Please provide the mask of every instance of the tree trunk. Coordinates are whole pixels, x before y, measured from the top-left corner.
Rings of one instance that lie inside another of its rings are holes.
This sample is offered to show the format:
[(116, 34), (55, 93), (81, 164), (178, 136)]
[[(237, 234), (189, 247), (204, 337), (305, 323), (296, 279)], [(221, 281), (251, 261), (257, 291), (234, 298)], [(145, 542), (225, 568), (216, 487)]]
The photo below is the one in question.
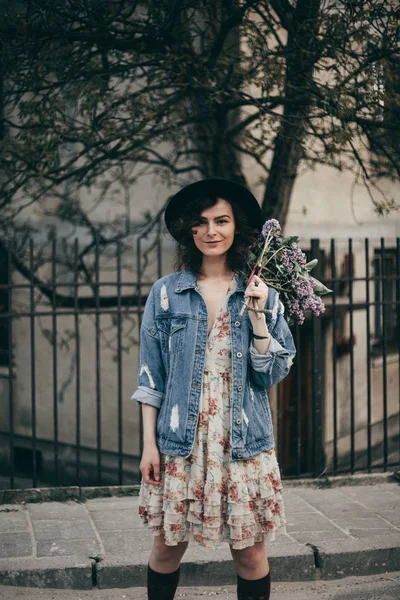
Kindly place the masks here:
[[(198, 160), (204, 177), (217, 176), (228, 178), (246, 184), (242, 171), (240, 158), (232, 146), (231, 142), (226, 140), (226, 134), (238, 121), (240, 117), (240, 111), (226, 108), (223, 102), (210, 101), (208, 97), (194, 96), (192, 102), (192, 108), (193, 114), (202, 114), (207, 111), (211, 116), (205, 123), (203, 119), (196, 120), (196, 124), (191, 129), (191, 138), (193, 142), (193, 147), (200, 151), (198, 155)], [(238, 89), (241, 85), (241, 76), (238, 72), (237, 67), (240, 63), (240, 37), (239, 26), (234, 26), (229, 32), (225, 39), (223, 47), (216, 62), (222, 58), (229, 58), (230, 64), (228, 68), (213, 70), (217, 80), (217, 87), (221, 89), (232, 87)], [(228, 0), (220, 1), (211, 0), (218, 20), (222, 23), (229, 18), (240, 8), (239, 0)]]
[(298, 104), (291, 102), (285, 105), (281, 127), (275, 138), (275, 147), (269, 175), (264, 194), (262, 205), (262, 214), (265, 219), (274, 218), (278, 219), (283, 228), (287, 219), (293, 187), (297, 174), (298, 167), (303, 155), (303, 145), (306, 135), (306, 124), (312, 105), (312, 80), (314, 65), (318, 57), (316, 45), (320, 4), (320, 0), (298, 0), (296, 8), (288, 25), (287, 60), (287, 65), (285, 87), (285, 97), (289, 100), (301, 100)]

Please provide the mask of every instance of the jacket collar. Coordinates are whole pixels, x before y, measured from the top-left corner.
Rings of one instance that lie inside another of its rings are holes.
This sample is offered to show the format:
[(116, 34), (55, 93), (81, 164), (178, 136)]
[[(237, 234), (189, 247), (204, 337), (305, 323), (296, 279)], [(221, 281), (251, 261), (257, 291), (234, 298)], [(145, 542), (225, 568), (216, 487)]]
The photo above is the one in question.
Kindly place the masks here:
[[(179, 293), (185, 290), (193, 288), (198, 290), (196, 277), (194, 273), (188, 270), (182, 270), (179, 275), (177, 284), (175, 290), (176, 293)], [(236, 292), (244, 292), (246, 288), (246, 281), (244, 276), (240, 273), (236, 273), (235, 277), (238, 283), (237, 287)]]

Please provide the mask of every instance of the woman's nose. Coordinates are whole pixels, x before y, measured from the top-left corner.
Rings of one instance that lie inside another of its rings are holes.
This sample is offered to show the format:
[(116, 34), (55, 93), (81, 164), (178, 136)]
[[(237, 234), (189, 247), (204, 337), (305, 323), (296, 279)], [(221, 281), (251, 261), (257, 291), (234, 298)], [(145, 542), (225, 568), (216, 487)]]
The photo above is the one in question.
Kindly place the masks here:
[(208, 229), (208, 235), (210, 236), (214, 236), (216, 234), (215, 227), (214, 225), (210, 223)]

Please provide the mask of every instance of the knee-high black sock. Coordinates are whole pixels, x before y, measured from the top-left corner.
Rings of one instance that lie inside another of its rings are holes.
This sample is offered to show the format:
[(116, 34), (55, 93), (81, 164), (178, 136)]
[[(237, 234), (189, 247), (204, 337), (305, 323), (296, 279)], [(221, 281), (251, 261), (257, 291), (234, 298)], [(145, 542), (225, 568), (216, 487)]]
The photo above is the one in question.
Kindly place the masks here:
[(180, 568), (173, 572), (168, 574), (159, 573), (151, 569), (150, 565), (148, 565), (147, 576), (147, 584), (148, 600), (173, 600), (178, 585), (180, 572)]
[(237, 575), (237, 596), (238, 600), (269, 600), (270, 596), (270, 588), (271, 586), (270, 573), (264, 577), (257, 580), (248, 580), (244, 579)]

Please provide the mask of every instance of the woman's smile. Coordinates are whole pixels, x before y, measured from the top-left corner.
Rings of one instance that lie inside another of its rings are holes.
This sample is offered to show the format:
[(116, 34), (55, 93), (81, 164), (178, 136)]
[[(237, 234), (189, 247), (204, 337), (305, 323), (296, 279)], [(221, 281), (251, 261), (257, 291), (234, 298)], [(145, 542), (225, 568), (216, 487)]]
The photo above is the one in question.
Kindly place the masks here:
[[(198, 225), (192, 228), (194, 242), (197, 247), (203, 254), (207, 255), (208, 251), (213, 249), (217, 250), (217, 255), (223, 257), (232, 245), (234, 240), (235, 228), (235, 221), (231, 205), (225, 200), (219, 198), (215, 205), (202, 211)], [(212, 239), (216, 235), (220, 235), (221, 239)]]

